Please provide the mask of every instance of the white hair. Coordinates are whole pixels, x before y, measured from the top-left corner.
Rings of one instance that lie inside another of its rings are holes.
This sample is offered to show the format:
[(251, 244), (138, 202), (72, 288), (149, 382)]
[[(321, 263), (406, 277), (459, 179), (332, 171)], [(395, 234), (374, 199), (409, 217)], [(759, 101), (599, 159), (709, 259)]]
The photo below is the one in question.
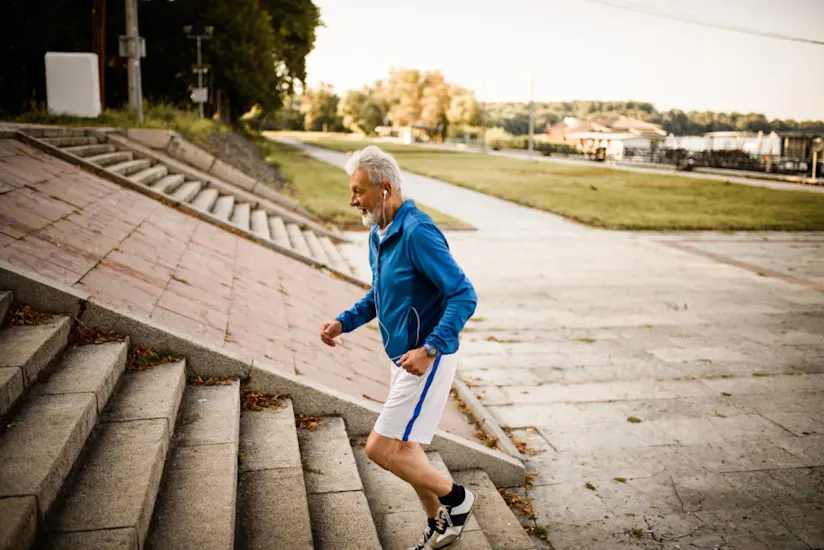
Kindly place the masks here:
[(347, 161), (345, 169), (350, 176), (361, 167), (366, 170), (370, 182), (373, 186), (377, 186), (384, 182), (390, 183), (393, 192), (401, 192), (402, 178), (401, 170), (393, 156), (387, 153), (378, 147), (373, 145), (355, 152)]

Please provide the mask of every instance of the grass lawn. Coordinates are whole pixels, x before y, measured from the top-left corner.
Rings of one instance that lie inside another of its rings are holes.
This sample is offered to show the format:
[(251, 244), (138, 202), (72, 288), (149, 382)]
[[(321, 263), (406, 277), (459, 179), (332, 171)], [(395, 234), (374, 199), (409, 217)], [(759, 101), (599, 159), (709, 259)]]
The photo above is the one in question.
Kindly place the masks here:
[(132, 127), (175, 130), (196, 142), (202, 139), (206, 139), (211, 133), (228, 131), (230, 129), (227, 125), (209, 118), (200, 118), (196, 111), (183, 111), (172, 106), (161, 104), (155, 104), (148, 107), (144, 112), (144, 119), (142, 123), (138, 123), (136, 113), (125, 110), (108, 109), (103, 111), (98, 118), (84, 118), (72, 116), (51, 114), (44, 110), (33, 110), (20, 115), (13, 119), (12, 122), (91, 127)]
[[(555, 213), (594, 226), (619, 229), (730, 230), (824, 230), (824, 195), (802, 191), (786, 191), (677, 176), (634, 173), (593, 166), (577, 166), (558, 163), (535, 162), (480, 154), (438, 150), (390, 143), (377, 144), (394, 155), (403, 169), (439, 179), (517, 203)], [(316, 145), (345, 152), (353, 151), (373, 142), (362, 140), (303, 133), (292, 136)]]
[[(359, 211), (349, 206), (348, 177), (341, 169), (315, 159), (301, 151), (287, 145), (261, 138), (257, 141), (266, 154), (266, 160), (275, 165), (291, 185), (285, 192), (290, 195), (303, 206), (320, 217), (345, 229), (365, 229), (362, 224)], [(434, 222), (443, 230), (473, 229), (464, 222), (421, 204), (416, 204), (419, 208), (431, 216)]]

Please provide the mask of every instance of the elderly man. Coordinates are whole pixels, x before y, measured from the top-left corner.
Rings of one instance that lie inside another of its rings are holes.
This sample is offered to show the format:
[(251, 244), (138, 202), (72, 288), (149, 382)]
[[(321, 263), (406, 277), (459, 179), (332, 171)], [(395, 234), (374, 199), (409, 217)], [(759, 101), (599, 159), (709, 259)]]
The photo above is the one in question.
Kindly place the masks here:
[(473, 287), (451, 255), (445, 238), (428, 215), (419, 210), (411, 200), (403, 200), (401, 171), (393, 157), (375, 146), (369, 146), (351, 156), (346, 168), (350, 176), (351, 206), (360, 209), (364, 225), (371, 228), (369, 239), (372, 288), (357, 304), (321, 328), (321, 340), (329, 346), (335, 346), (334, 337), (362, 326), (376, 317), (391, 370), (389, 394), (366, 444), (366, 454), (373, 461), (413, 486), (428, 514), (428, 523), (415, 550), (445, 549), (456, 543), (475, 508), (476, 495), (470, 490), (447, 480), (430, 464), (421, 446), (431, 442), (445, 407), (457, 365), (458, 335), (475, 310), (477, 298)]

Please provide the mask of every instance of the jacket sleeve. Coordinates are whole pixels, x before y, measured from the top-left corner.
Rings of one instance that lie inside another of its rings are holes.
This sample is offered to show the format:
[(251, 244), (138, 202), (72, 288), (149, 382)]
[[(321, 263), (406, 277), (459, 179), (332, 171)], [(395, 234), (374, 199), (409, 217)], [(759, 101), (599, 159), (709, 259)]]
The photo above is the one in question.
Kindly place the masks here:
[(474, 288), (451, 254), (444, 236), (434, 225), (426, 223), (416, 226), (408, 240), (408, 244), (411, 260), (416, 269), (425, 275), (444, 296), (448, 302), (443, 315), (425, 342), (445, 354), (455, 353), (459, 346), (458, 335), (474, 312), (477, 304), (477, 297)]
[(337, 317), (337, 320), (341, 322), (344, 333), (348, 333), (367, 323), (376, 317), (376, 313), (374, 295), (374, 288), (370, 288), (366, 295), (360, 300), (349, 310), (344, 312)]

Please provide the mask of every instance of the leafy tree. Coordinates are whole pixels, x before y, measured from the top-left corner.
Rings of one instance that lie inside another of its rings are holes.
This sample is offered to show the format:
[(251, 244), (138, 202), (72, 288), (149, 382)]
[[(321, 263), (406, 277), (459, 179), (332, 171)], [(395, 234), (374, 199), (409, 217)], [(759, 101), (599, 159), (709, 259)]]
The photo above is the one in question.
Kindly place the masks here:
[(318, 89), (307, 88), (302, 97), (300, 110), (304, 115), (304, 128), (309, 131), (340, 131), (344, 129), (342, 121), (338, 114), (338, 106), (340, 99), (334, 92), (331, 85), (320, 82)]
[(354, 132), (360, 132), (368, 135), (374, 133), (376, 128), (384, 123), (385, 114), (378, 102), (373, 98), (371, 89), (367, 87), (359, 91), (347, 91), (338, 107), (338, 113), (342, 118), (342, 122), (344, 127)]

